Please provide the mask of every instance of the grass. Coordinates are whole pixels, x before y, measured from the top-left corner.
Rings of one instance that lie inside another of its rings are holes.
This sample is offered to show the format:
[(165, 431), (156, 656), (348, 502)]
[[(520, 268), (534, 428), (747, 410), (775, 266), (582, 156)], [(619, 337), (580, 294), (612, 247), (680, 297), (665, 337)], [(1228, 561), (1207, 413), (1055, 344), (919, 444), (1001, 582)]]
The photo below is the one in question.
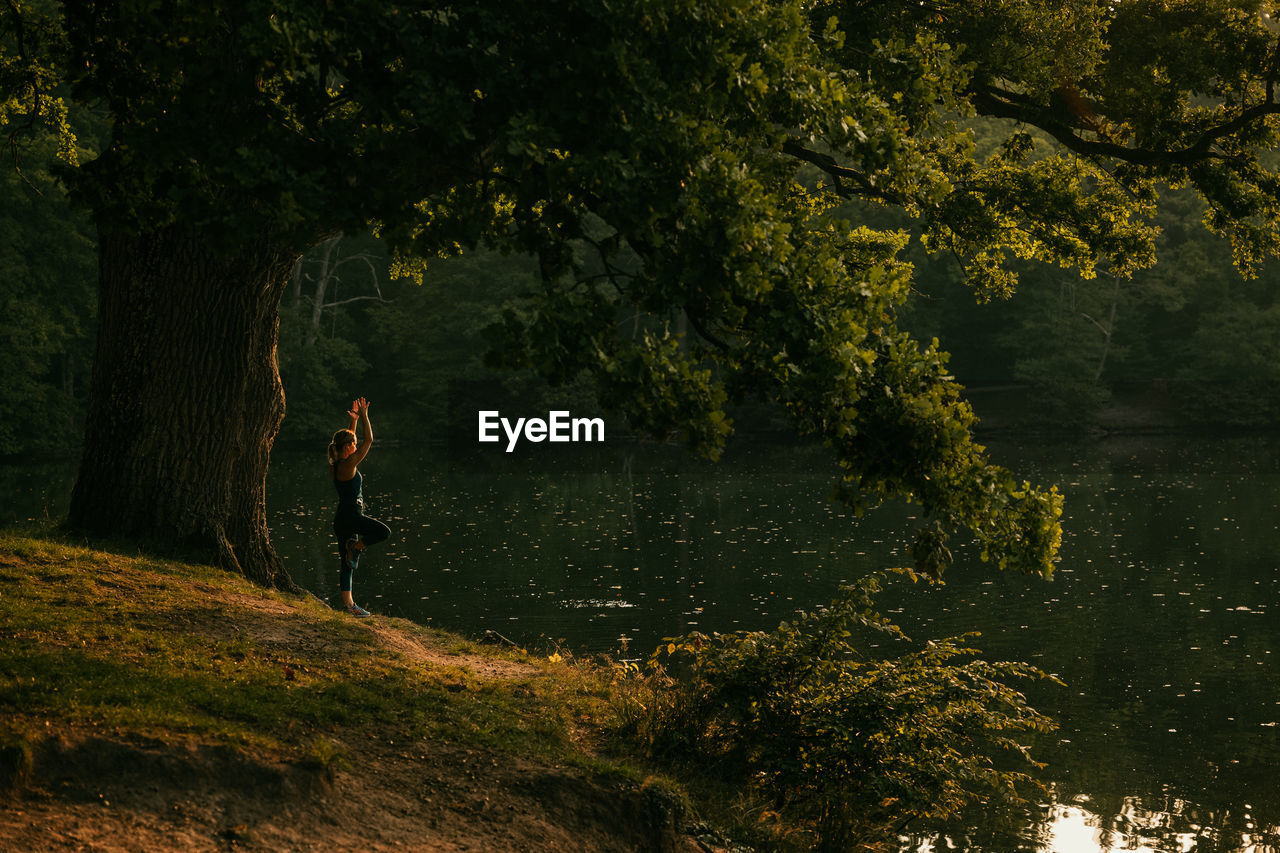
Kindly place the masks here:
[(706, 778), (705, 768), (648, 766), (626, 731), (627, 714), (638, 694), (660, 689), (635, 673), (572, 659), (571, 654), (532, 655), (521, 650), (478, 644), (464, 637), (391, 617), (357, 621), (310, 596), (269, 591), (210, 566), (133, 554), (74, 543), (51, 532), (38, 535), (0, 534), (0, 791), (23, 782), (39, 763), (40, 743), (68, 732), (79, 739), (89, 736), (230, 747), (262, 761), (285, 760), (315, 767), (329, 776), (368, 761), (371, 742), (392, 746), (430, 743), (518, 756), (549, 766), (566, 766), (673, 803), (696, 820), (698, 811), (741, 837), (778, 840), (772, 826), (762, 833), (756, 804)]
[(396, 619), (374, 620), (407, 640), (447, 655), (482, 655), (534, 664), (525, 677), (482, 679), (462, 663), (420, 661), (390, 649), (381, 634), (308, 596), (267, 591), (211, 567), (119, 554), (44, 538), (9, 535), (0, 536), (0, 708), (5, 709), (0, 739), (16, 743), (39, 738), (52, 723), (129, 731), (157, 737), (184, 735), (236, 746), (311, 753), (324, 763), (337, 758), (348, 735), (443, 739), (455, 744), (568, 760), (586, 760), (574, 746), (574, 722), (601, 709), (599, 678), (510, 652), (474, 648), (467, 640)]

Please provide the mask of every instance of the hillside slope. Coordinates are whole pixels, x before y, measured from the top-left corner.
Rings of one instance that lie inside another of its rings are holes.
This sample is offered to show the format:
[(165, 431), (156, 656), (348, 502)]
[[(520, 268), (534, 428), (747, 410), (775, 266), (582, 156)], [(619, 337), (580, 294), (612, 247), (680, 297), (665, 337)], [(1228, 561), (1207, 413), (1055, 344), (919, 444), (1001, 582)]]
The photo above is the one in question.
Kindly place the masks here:
[(608, 669), (571, 667), (512, 650), (498, 651), (398, 619), (353, 620), (312, 598), (264, 591), (214, 569), (22, 537), (0, 540), (0, 850), (385, 850), (602, 851), (715, 849), (679, 831), (685, 800), (670, 787), (593, 755), (593, 719), (607, 712)]

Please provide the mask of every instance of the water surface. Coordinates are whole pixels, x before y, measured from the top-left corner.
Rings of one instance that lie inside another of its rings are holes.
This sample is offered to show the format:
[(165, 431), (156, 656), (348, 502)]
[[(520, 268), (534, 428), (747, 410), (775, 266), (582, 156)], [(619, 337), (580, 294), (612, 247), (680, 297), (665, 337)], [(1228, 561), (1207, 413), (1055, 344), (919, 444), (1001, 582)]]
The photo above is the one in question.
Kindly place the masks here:
[[(1128, 438), (1069, 446), (995, 446), (994, 458), (1039, 482), (1057, 482), (1067, 497), (1063, 554), (1053, 582), (996, 572), (962, 548), (945, 588), (890, 590), (884, 603), (909, 634), (921, 639), (978, 630), (988, 656), (1031, 661), (1065, 680), (1068, 686), (1031, 685), (1031, 699), (1060, 722), (1061, 730), (1035, 744), (1052, 796), (1026, 812), (985, 811), (958, 825), (905, 838), (903, 850), (1042, 851), (1273, 851), (1280, 833), (1280, 686), (1275, 669), (1280, 649), (1276, 524), (1280, 495), (1280, 441)], [(822, 451), (756, 447), (711, 467), (661, 449), (639, 447), (604, 454), (530, 457), (513, 467), (496, 454), (484, 465), (452, 465), (406, 454), (370, 471), (371, 511), (385, 516), (402, 537), (359, 578), (358, 593), (376, 609), (467, 631), (494, 629), (525, 643), (547, 636), (584, 650), (646, 652), (664, 635), (771, 627), (794, 611), (827, 601), (840, 584), (873, 569), (902, 564), (911, 506), (891, 506), (860, 520), (829, 502), (831, 467)], [(318, 589), (331, 588), (335, 558), (321, 548), (328, 483), (313, 484), (312, 462), (286, 463), (293, 503), (294, 532), (277, 534), (294, 573)]]

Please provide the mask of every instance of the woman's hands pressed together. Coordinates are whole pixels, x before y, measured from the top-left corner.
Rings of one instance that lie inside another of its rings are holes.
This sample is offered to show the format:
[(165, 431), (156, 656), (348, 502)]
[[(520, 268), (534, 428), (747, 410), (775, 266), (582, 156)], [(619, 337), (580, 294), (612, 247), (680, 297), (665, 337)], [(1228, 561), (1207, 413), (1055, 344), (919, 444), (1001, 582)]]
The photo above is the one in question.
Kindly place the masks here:
[(349, 416), (351, 424), (350, 429), (354, 429), (360, 417), (367, 417), (368, 413), (369, 403), (366, 398), (358, 398), (352, 401), (351, 406), (346, 414)]

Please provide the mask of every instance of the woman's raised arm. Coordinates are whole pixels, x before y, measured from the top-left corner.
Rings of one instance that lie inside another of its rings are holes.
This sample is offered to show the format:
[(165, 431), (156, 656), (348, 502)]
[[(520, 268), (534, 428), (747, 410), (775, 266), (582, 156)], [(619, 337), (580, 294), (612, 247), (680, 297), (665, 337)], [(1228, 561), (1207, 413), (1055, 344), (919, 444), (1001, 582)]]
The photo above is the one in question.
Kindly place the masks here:
[[(371, 448), (373, 439), (373, 433), (368, 414), (369, 402), (363, 397), (353, 403), (355, 412), (358, 413), (359, 422), (363, 425), (363, 441), (349, 459), (354, 465), (358, 465), (365, 457)], [(351, 429), (355, 429), (354, 422)]]

